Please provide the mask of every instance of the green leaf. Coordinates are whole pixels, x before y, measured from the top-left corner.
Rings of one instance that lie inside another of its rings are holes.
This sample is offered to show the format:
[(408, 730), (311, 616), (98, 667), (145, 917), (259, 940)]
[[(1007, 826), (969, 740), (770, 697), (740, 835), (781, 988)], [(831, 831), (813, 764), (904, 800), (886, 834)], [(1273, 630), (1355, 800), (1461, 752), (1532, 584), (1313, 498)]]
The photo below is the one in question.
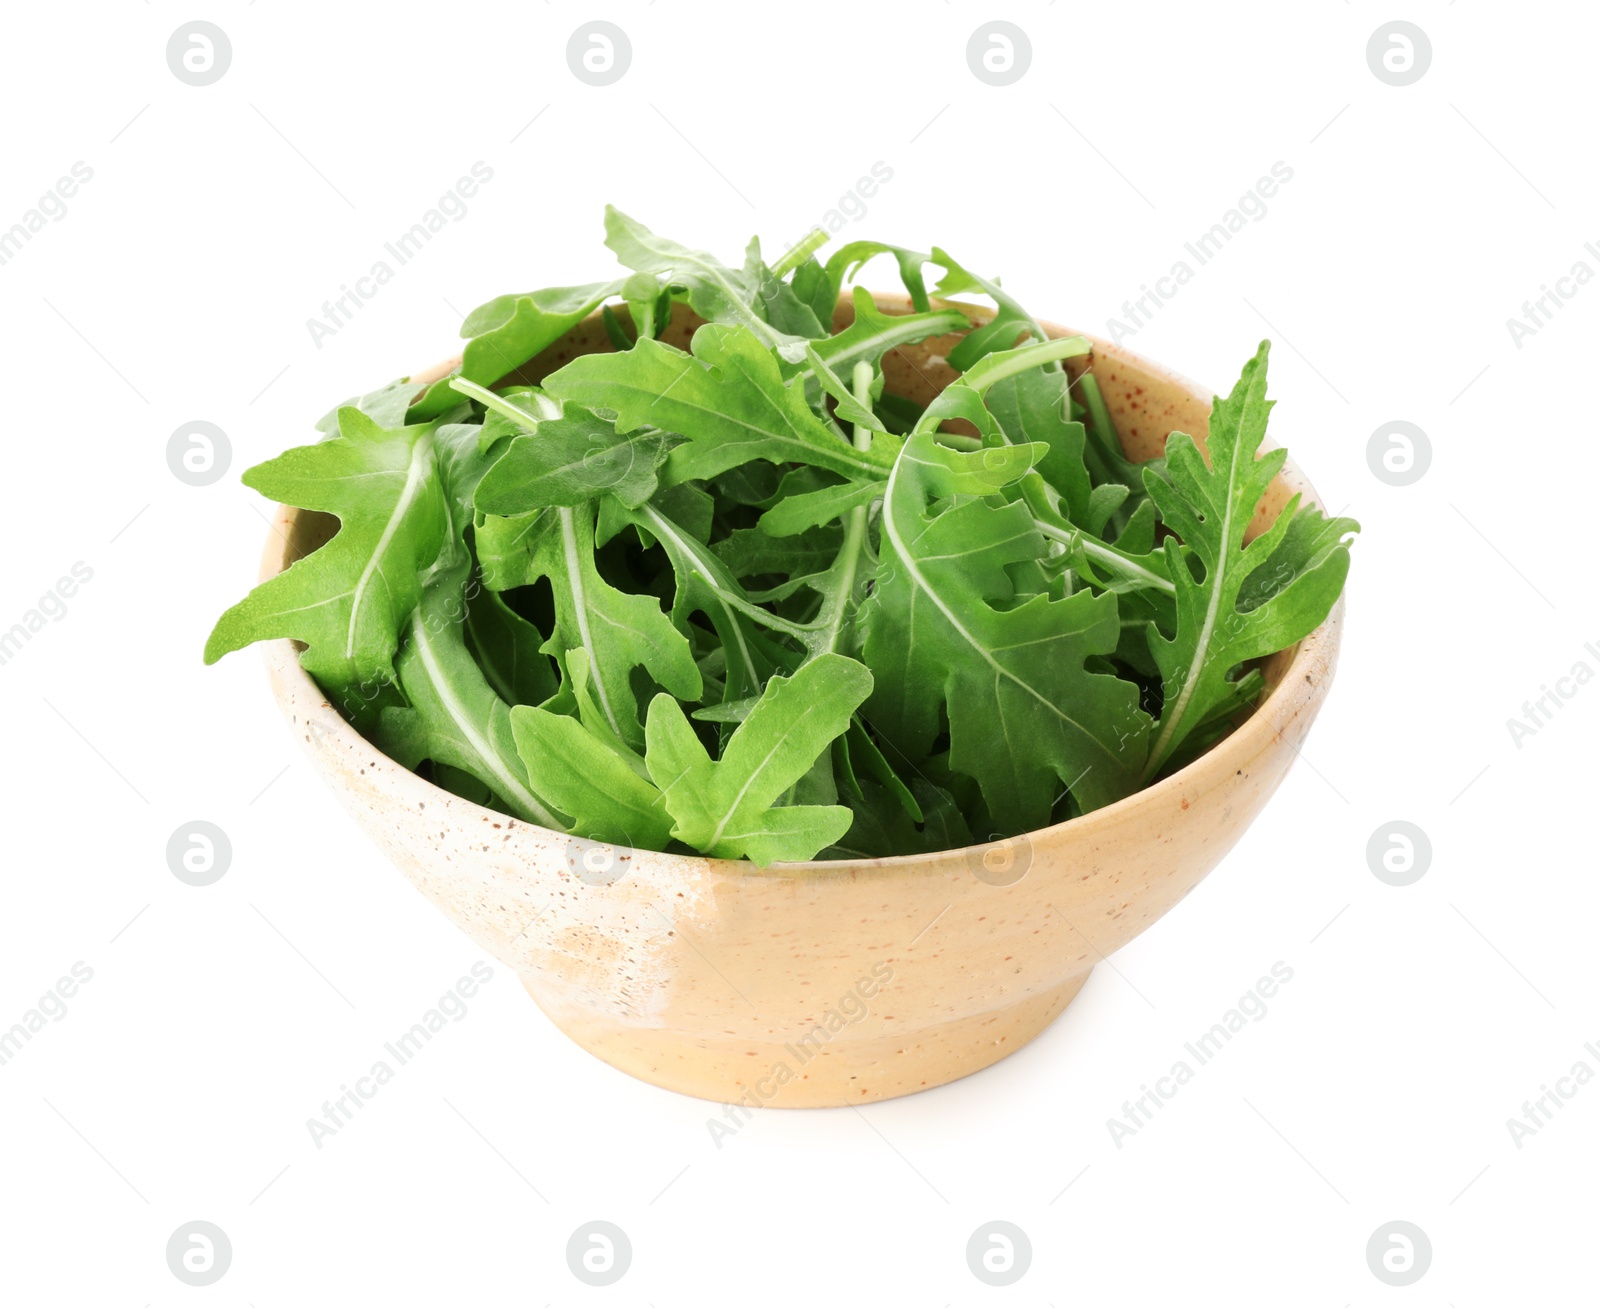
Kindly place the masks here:
[[(837, 653), (857, 653), (856, 621), (859, 609), (868, 594), (878, 562), (868, 532), (868, 503), (855, 503), (847, 514), (843, 541), (836, 559), (823, 577), (805, 580), (821, 596), (822, 602), (812, 632), (796, 633), (811, 658)], [(852, 399), (857, 409), (864, 409), (869, 400), (873, 369), (866, 361), (858, 361), (854, 368)], [(857, 449), (865, 449), (874, 436), (864, 423), (853, 426), (853, 443)]]
[(772, 537), (791, 537), (842, 517), (858, 506), (868, 506), (883, 494), (883, 483), (874, 481), (844, 483), (784, 498), (763, 514), (759, 526), (760, 531)]
[(543, 648), (547, 638), (538, 628), (511, 608), (500, 594), (487, 588), (480, 580), (470, 586), (466, 632), (468, 644), (493, 691), (509, 704), (542, 704), (557, 694), (559, 688), (554, 664)]
[(929, 254), (879, 242), (863, 240), (849, 243), (835, 251), (827, 261), (826, 270), (836, 297), (843, 284), (852, 279), (862, 266), (877, 255), (886, 253), (894, 256), (903, 283), (911, 299), (913, 310), (919, 313), (929, 313), (930, 305), (922, 268), (932, 258)]
[(808, 859), (843, 835), (852, 820), (849, 809), (835, 805), (774, 807), (780, 797), (797, 784), (848, 725), (852, 714), (872, 690), (872, 675), (860, 663), (835, 654), (810, 661), (792, 677), (772, 677), (759, 702), (729, 738), (720, 758), (713, 762), (679, 705), (665, 694), (653, 699), (648, 715), (646, 761), (654, 781), (664, 793), (675, 837), (712, 856), (733, 858), (748, 857), (761, 864)]
[(780, 330), (769, 323), (760, 309), (759, 289), (746, 274), (728, 267), (709, 253), (693, 250), (657, 235), (611, 205), (606, 206), (606, 244), (627, 268), (660, 276), (669, 283), (685, 287), (692, 309), (708, 322), (741, 325), (768, 348), (799, 344), (804, 338)]
[(1013, 832), (1047, 824), (1058, 791), (1069, 786), (1087, 810), (1119, 799), (1135, 788), (1149, 725), (1132, 682), (1087, 671), (1088, 659), (1114, 651), (1119, 633), (1116, 597), (1082, 592), (1056, 602), (1041, 594), (1019, 602), (1006, 567), (1044, 557), (1048, 548), (1023, 505), (968, 499), (930, 515), (931, 503), (991, 480), (984, 459), (998, 450), (962, 453), (944, 449), (925, 432), (909, 440), (888, 483), (883, 515), (882, 552), (876, 589), (863, 614), (866, 659), (878, 686), (864, 716), (905, 755), (918, 759), (929, 754), (939, 733), (941, 702), (947, 710), (953, 767), (977, 779), (994, 818)]
[(984, 403), (1012, 442), (1044, 443), (1049, 451), (1038, 464), (1041, 476), (1060, 499), (1063, 516), (1071, 523), (1083, 524), (1087, 519), (1091, 489), (1090, 476), (1083, 459), (1085, 433), (1083, 425), (1068, 418), (1068, 378), (1063, 370), (1040, 370), (1007, 378), (986, 390)]
[(814, 257), (808, 256), (796, 269), (790, 283), (796, 296), (809, 308), (823, 328), (831, 330), (838, 297), (838, 288), (832, 284), (822, 264)]
[(803, 575), (824, 570), (831, 565), (842, 543), (843, 532), (835, 527), (792, 534), (780, 540), (760, 528), (740, 528), (715, 544), (713, 552), (735, 578), (768, 575)]
[(781, 280), (762, 260), (759, 238), (752, 238), (747, 248), (744, 272), (747, 283), (752, 287), (763, 318), (779, 331), (790, 336), (813, 339), (827, 336), (831, 330), (832, 314), (831, 306), (826, 316), (820, 315), (800, 299), (792, 285)]
[(919, 823), (890, 790), (869, 780), (863, 783), (861, 797), (845, 796), (854, 818), (845, 835), (819, 855), (825, 859), (881, 858), (962, 848), (974, 844), (974, 834), (953, 795), (919, 777), (913, 777), (910, 790), (923, 817)]
[(1349, 517), (1327, 517), (1316, 505), (1300, 504), (1290, 517), (1289, 525), (1268, 557), (1246, 577), (1238, 593), (1237, 606), (1241, 612), (1253, 611), (1280, 593), (1301, 577), (1323, 565), (1334, 552), (1348, 547), (1345, 537), (1360, 531), (1360, 523)]
[(535, 391), (503, 398), (458, 379), (454, 385), (514, 423), (518, 432), (478, 485), (474, 502), (480, 512), (513, 517), (547, 507), (574, 507), (601, 494), (611, 494), (627, 507), (637, 507), (658, 490), (657, 472), (677, 438), (649, 426), (627, 434), (617, 433), (614, 423), (575, 403), (557, 403)]
[(1171, 610), (1174, 591), (1164, 550), (1152, 548), (1148, 535), (1155, 517), (1147, 500), (1116, 542), (1106, 542), (1089, 530), (1077, 528), (1041, 499), (1029, 496), (1037, 527), (1051, 540), (1063, 546), (1062, 562), (1072, 566), (1080, 577), (1098, 589), (1119, 593), (1148, 592), (1151, 600), (1164, 615)]
[(307, 644), (300, 661), (329, 695), (356, 717), (372, 686), (392, 682), (400, 631), (419, 601), (422, 571), (435, 562), (445, 538), (448, 513), (434, 458), (434, 425), (385, 429), (354, 408), (341, 409), (339, 437), (293, 449), (246, 472), (243, 482), (279, 503), (336, 514), (342, 525), (331, 541), (258, 587), (221, 617), (205, 645), (206, 663), (261, 639), (288, 637)]
[(653, 502), (638, 509), (633, 519), (666, 551), (677, 582), (672, 618), (680, 630), (687, 630), (689, 614), (702, 612), (711, 622), (724, 647), (726, 659), (725, 699), (737, 699), (756, 693), (775, 662), (752, 625), (752, 614), (760, 612), (718, 557), (679, 522), (669, 516), (661, 502)]
[(785, 384), (774, 356), (753, 334), (741, 328), (706, 324), (695, 333), (691, 355), (659, 341), (642, 341), (629, 352), (580, 356), (544, 380), (547, 393), (598, 410), (615, 411), (617, 431), (626, 432), (647, 425), (682, 434), (688, 440), (669, 454), (664, 480), (670, 483), (710, 478), (758, 458), (775, 463), (802, 462), (856, 479), (884, 476), (893, 455), (857, 452), (809, 408), (802, 389)]
[(478, 531), (480, 560), (489, 584), (501, 590), (549, 579), (555, 612), (553, 631), (543, 649), (562, 665), (564, 681), (570, 681), (569, 650), (583, 649), (588, 656), (592, 691), (612, 731), (634, 747), (644, 742), (637, 702), (631, 682), (632, 669), (643, 666), (658, 684), (683, 700), (697, 701), (704, 689), (688, 642), (653, 596), (623, 593), (599, 576), (594, 557), (594, 507), (553, 508), (524, 519), (487, 518)]
[[(1266, 397), (1268, 342), (1263, 341), (1230, 394), (1214, 402), (1207, 444), (1209, 464), (1190, 435), (1172, 432), (1166, 446), (1166, 479), (1147, 471), (1145, 484), (1167, 527), (1178, 534), (1165, 545), (1171, 575), (1176, 585), (1177, 629), (1171, 640), (1150, 629), (1150, 649), (1163, 677), (1163, 708), (1144, 773), (1146, 781), (1156, 775), (1195, 728), (1236, 693), (1233, 671), (1242, 663), (1284, 649), (1305, 637), (1325, 620), (1345, 583), (1350, 553), (1340, 538), (1357, 526), (1346, 518), (1324, 523), (1321, 513), (1292, 499), (1270, 528), (1246, 546), (1243, 541), (1260, 499), (1284, 464), (1286, 451), (1275, 448), (1258, 457), (1272, 404)], [(1269, 578), (1245, 593), (1245, 583), (1270, 565)]]
[(848, 376), (858, 360), (876, 364), (890, 350), (935, 336), (967, 330), (970, 325), (965, 313), (953, 307), (923, 313), (891, 314), (881, 311), (866, 288), (856, 287), (853, 292), (854, 319), (844, 330), (812, 346), (826, 364), (841, 376)]
[[(835, 400), (835, 416), (840, 421), (877, 432), (887, 432), (887, 428), (872, 409), (870, 392), (864, 401), (856, 399), (849, 386), (818, 353), (814, 347), (807, 343), (805, 357), (810, 374), (816, 381), (821, 391)], [(887, 450), (898, 449), (899, 441), (889, 440), (884, 443)]]
[(889, 791), (908, 817), (919, 824), (925, 820), (925, 815), (912, 790), (903, 782), (870, 734), (858, 720), (853, 720), (846, 735), (836, 744), (836, 749), (849, 764), (849, 774), (853, 777), (860, 771)]
[(929, 260), (945, 268), (945, 275), (935, 288), (935, 294), (942, 296), (974, 292), (985, 295), (996, 304), (996, 314), (992, 320), (969, 333), (948, 356), (950, 366), (962, 372), (970, 371), (980, 358), (994, 350), (1010, 350), (1025, 336), (1040, 341), (1047, 339), (1043, 328), (1019, 302), (1001, 287), (998, 281), (981, 277), (959, 264), (938, 246), (934, 246)]
[(573, 835), (641, 848), (662, 849), (670, 842), (672, 822), (659, 789), (651, 782), (643, 762), (612, 731), (588, 690), (588, 659), (582, 650), (571, 651), (569, 669), (579, 717), (523, 706), (511, 710), (511, 726), (519, 753), (536, 785), (574, 819)]
[(459, 369), (433, 384), (409, 411), (408, 421), (417, 422), (441, 415), (460, 402), (450, 383), (456, 375), (486, 387), (511, 374), (549, 347), (623, 287), (621, 280), (577, 286), (549, 288), (528, 293), (499, 296), (470, 312), (463, 324), (460, 335), (468, 340)]
[(410, 769), (426, 759), (466, 772), (485, 784), (515, 817), (550, 829), (567, 830), (569, 824), (531, 785), (512, 735), (509, 706), (493, 691), (462, 637), (467, 601), (464, 591), (470, 573), (465, 561), (433, 573), (407, 629), (407, 640), (397, 666), (410, 707), (384, 709), (373, 736), (375, 745)]
[(388, 429), (404, 426), (409, 405), (424, 389), (423, 384), (411, 382), (408, 378), (401, 378), (362, 396), (354, 397), (328, 411), (315, 425), (317, 430), (328, 436), (339, 434), (339, 411), (347, 407), (356, 408), (371, 418), (381, 427)]

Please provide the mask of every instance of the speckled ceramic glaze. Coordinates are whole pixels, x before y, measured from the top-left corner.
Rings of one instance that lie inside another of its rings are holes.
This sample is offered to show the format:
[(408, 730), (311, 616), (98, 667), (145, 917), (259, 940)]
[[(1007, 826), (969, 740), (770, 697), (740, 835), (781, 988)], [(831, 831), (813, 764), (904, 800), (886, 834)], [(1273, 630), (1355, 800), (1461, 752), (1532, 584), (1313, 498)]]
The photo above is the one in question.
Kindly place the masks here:
[[(756, 867), (746, 863), (597, 846), (486, 810), (442, 791), (382, 755), (343, 720), (301, 668), (291, 641), (272, 642), (265, 652), (273, 692), (320, 773), (369, 835), (425, 895), (486, 950), (515, 972), (556, 1025), (600, 1059), (659, 1086), (713, 1100), (786, 1107), (862, 1104), (936, 1086), (984, 1068), (1028, 1043), (1074, 999), (1093, 967), (1175, 906), (1236, 842), (1285, 776), (1329, 689), (1339, 641), (1342, 601), (1321, 629), (1265, 666), (1270, 693), (1251, 717), (1209, 753), (1169, 778), (1112, 806), (1003, 844), (910, 857)], [(1154, 457), (1171, 430), (1206, 433), (1210, 393), (1116, 346), (1096, 340), (1092, 365), (1131, 458)], [(889, 389), (924, 403), (954, 376), (943, 361), (953, 336), (897, 351), (885, 363)], [(286, 509), (269, 535), (261, 577), (271, 576), (329, 537), (331, 519)], [(588, 320), (517, 375), (535, 381), (575, 354), (610, 348), (598, 320)], [(1255, 530), (1269, 523), (1293, 492), (1314, 493), (1289, 463), (1259, 510)], [(665, 338), (684, 346), (695, 322), (680, 314)], [(882, 296), (883, 309), (904, 312), (903, 297)], [(417, 380), (440, 376), (453, 360)]]

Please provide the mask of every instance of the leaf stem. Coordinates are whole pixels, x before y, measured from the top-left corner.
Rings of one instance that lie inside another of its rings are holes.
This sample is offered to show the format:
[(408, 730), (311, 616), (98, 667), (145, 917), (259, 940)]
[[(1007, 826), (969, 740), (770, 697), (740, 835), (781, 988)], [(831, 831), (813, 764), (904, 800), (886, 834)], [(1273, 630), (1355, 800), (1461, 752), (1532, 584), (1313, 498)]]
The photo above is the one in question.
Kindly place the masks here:
[(806, 236), (787, 251), (771, 266), (772, 274), (779, 280), (798, 267), (818, 249), (824, 245), (831, 239), (829, 233), (820, 227), (814, 227)]
[(728, 615), (734, 619), (734, 628), (737, 635), (739, 660), (752, 686), (761, 686), (760, 673), (738, 627), (736, 617), (742, 613), (767, 625), (780, 624), (794, 629), (788, 632), (804, 642), (805, 631), (754, 604), (744, 597), (736, 595), (722, 587), (711, 575), (708, 561), (703, 561), (704, 550), (697, 543), (685, 537), (675, 524), (651, 503), (645, 503), (639, 511), (645, 516), (648, 527), (662, 542), (671, 541), (668, 551), (680, 555), (684, 561), (684, 570), (688, 577), (702, 582)]
[(1028, 486), (1025, 482), (1024, 494), (1034, 515), (1035, 525), (1047, 538), (1060, 542), (1070, 548), (1079, 547), (1094, 560), (1114, 572), (1149, 588), (1175, 596), (1176, 588), (1172, 581), (1139, 564), (1122, 552), (1079, 529), (1066, 530), (1054, 525), (1042, 517), (1038, 507), (1028, 494)]
[[(844, 542), (835, 565), (837, 573), (822, 624), (826, 636), (821, 652), (837, 652), (842, 637), (846, 617), (855, 588), (862, 550), (865, 543), (869, 510), (867, 505), (858, 505), (849, 512)], [(864, 360), (855, 362), (852, 377), (852, 396), (864, 409), (871, 405), (872, 365)], [(874, 432), (862, 423), (852, 424), (852, 441), (856, 450), (865, 451), (870, 445)]]
[(482, 386), (458, 375), (450, 379), (451, 388), (477, 401), (487, 409), (497, 413), (531, 432), (537, 421), (560, 417), (560, 406), (541, 391), (531, 390), (525, 394), (539, 412), (534, 414), (515, 406), (507, 399)]

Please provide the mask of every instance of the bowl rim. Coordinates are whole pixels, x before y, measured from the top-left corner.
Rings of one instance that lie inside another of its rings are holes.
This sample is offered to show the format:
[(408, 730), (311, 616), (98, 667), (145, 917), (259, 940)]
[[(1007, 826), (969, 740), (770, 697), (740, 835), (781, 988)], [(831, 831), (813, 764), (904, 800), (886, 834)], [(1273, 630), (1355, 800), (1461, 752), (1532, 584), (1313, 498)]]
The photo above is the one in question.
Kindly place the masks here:
[[(1232, 732), (1182, 768), (1104, 807), (1015, 836), (945, 850), (867, 858), (781, 862), (766, 865), (699, 854), (641, 851), (655, 858), (732, 877), (799, 877), (852, 876), (865, 871), (937, 868), (950, 857), (965, 858), (1024, 839), (1031, 842), (1068, 831), (1092, 839), (1096, 830), (1128, 819), (1140, 805), (1157, 809), (1223, 783), (1275, 741), (1287, 740), (1286, 727), (1324, 695), (1335, 665), (1342, 631), (1346, 595), (1342, 590), (1327, 619), (1297, 644), (1277, 683)], [(340, 714), (301, 664), (294, 640), (282, 638), (261, 642), (270, 673), (299, 682), (308, 713), (319, 714), (318, 736), (331, 736), (352, 747), (372, 749), (394, 767), (393, 785), (425, 800), (438, 797), (490, 814), (510, 826), (572, 839), (569, 834), (485, 808), (441, 788), (384, 754)], [(1209, 407), (1216, 395), (1181, 373), (1091, 333), (1071, 330), (1044, 319), (1037, 320), (1050, 338), (1084, 335), (1094, 347), (1090, 358), (1113, 358), (1182, 390)], [(283, 570), (290, 534), (300, 508), (279, 504), (273, 514), (257, 578), (262, 582)], [(1287, 458), (1275, 481), (1301, 496), (1302, 504), (1323, 504), (1312, 485), (1292, 459)], [(460, 365), (462, 355), (457, 354), (407, 378), (418, 386), (428, 385)], [(872, 293), (879, 308), (908, 310), (910, 297), (897, 293)], [(941, 302), (968, 312), (977, 325), (994, 311), (987, 306), (952, 300)], [(1269, 436), (1261, 450), (1279, 448)], [(850, 300), (848, 287), (840, 297), (841, 306)]]

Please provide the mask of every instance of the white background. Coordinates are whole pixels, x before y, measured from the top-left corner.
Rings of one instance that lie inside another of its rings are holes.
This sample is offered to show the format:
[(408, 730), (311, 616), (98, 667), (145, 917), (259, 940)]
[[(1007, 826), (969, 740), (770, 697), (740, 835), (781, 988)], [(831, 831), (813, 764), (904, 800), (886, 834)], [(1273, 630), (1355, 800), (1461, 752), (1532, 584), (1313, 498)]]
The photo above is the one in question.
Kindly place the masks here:
[[(1505, 1123), (1600, 1044), (1592, 684), (1518, 749), (1505, 722), (1581, 660), (1600, 672), (1591, 495), (1599, 471), (1593, 399), (1600, 285), (1589, 283), (1519, 348), (1505, 325), (1600, 239), (1593, 157), (1595, 14), (1573, 5), (1369, 4), (806, 3), (151, 4), (7, 7), (2, 230), (81, 159), (94, 177), (0, 272), (8, 425), (0, 629), (81, 560), (94, 576), (0, 673), (7, 746), (0, 1028), (18, 1019), (79, 959), (94, 971), (67, 1009), (0, 1069), (0, 1302), (20, 1304), (989, 1304), (1455, 1304), (1593, 1302), (1600, 1081), (1586, 1085), (1519, 1150)], [(862, 1110), (766, 1113), (716, 1148), (705, 1104), (631, 1081), (569, 1044), (505, 971), (339, 1135), (315, 1149), (305, 1124), (480, 957), (365, 841), (301, 759), (248, 652), (204, 670), (199, 651), (215, 616), (251, 584), (267, 524), (238, 472), (296, 442), (331, 404), (451, 353), (461, 312), (499, 292), (610, 277), (602, 204), (733, 261), (754, 231), (775, 255), (881, 160), (894, 174), (847, 234), (949, 249), (1047, 317), (1097, 332), (1280, 159), (1294, 179), (1130, 344), (1221, 389), (1265, 334), (1273, 338), (1274, 431), (1334, 508), (1360, 518), (1340, 676), (1301, 763), (1239, 846), (1182, 906), (1111, 960), (1052, 1029), (1001, 1065), (955, 1085)], [(478, 160), (495, 171), (469, 208), (319, 349), (305, 325)], [(1106, 1125), (1280, 959), (1295, 975), (1255, 1022), (1119, 1150)], [(629, 1274), (603, 1291), (569, 1274), (566, 1238), (593, 1217), (620, 1224), (634, 1246)], [(966, 1267), (968, 1235), (998, 1217), (1029, 1233), (1033, 1265), (1010, 1289), (984, 1287)], [(195, 1218), (228, 1232), (233, 1265), (212, 1288), (182, 1286), (166, 1267), (168, 1235)], [(167, 870), (167, 837), (192, 818), (222, 826), (234, 856), (220, 883), (192, 889)], [(233, 445), (228, 476), (196, 489), (168, 472), (167, 438), (195, 418), (220, 424)], [(568, 35), (597, 17), (621, 25), (633, 45), (628, 74), (598, 89), (568, 71)], [(168, 36), (197, 17), (228, 32), (233, 62), (213, 86), (185, 86), (166, 65)], [(1396, 1218), (1428, 1233), (1433, 1265), (1408, 1289), (1383, 1285), (1367, 1267), (1368, 1236)], [(1409, 87), (1380, 82), (1364, 53), (1375, 27), (1403, 17), (1428, 32), (1432, 66)], [(1027, 75), (996, 89), (968, 71), (967, 39), (990, 19), (1013, 21), (1032, 39)], [(1432, 866), (1409, 888), (1383, 885), (1368, 868), (1368, 837), (1395, 818), (1431, 836)], [(1397, 418), (1426, 430), (1434, 457), (1420, 481), (1396, 489), (1369, 470), (1368, 437)]]

